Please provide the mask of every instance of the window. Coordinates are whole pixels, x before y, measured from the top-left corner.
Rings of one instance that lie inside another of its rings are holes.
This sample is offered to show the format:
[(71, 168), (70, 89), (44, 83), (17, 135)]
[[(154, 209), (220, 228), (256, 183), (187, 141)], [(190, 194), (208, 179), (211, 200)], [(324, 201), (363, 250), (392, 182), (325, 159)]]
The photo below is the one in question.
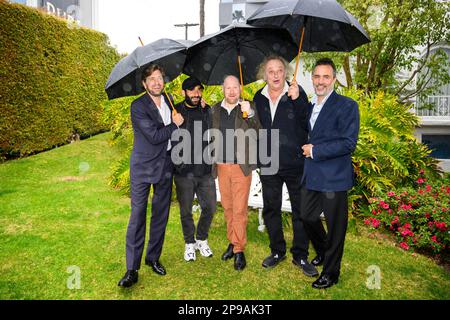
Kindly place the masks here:
[(422, 135), (422, 143), (423, 143), (429, 147), (432, 151), (431, 156), (438, 159), (450, 159), (450, 135)]

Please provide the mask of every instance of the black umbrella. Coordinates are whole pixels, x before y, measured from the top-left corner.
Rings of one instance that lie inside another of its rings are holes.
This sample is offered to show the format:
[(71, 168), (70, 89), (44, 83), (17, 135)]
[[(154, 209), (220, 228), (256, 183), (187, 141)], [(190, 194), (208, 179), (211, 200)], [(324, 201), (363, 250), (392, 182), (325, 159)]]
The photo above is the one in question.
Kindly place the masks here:
[(273, 0), (268, 2), (252, 14), (248, 19), (248, 24), (261, 27), (281, 27), (288, 30), (296, 43), (300, 43), (295, 74), (296, 77), (298, 65), (298, 60), (301, 50), (308, 52), (339, 51), (344, 51), (348, 52), (363, 44), (370, 42), (368, 34), (355, 18), (348, 12), (335, 0)]
[(161, 39), (136, 49), (129, 55), (120, 60), (113, 69), (106, 84), (105, 89), (109, 99), (112, 99), (120, 97), (136, 95), (145, 91), (142, 85), (141, 80), (142, 73), (148, 65), (154, 63), (163, 67), (165, 71), (166, 75), (165, 81), (168, 82), (177, 77), (182, 71), (186, 57), (186, 51), (190, 42), (186, 41), (166, 39)]
[(218, 32), (201, 38), (189, 47), (184, 69), (184, 73), (196, 77), (203, 83), (213, 85), (221, 84), (225, 75), (233, 75), (239, 78), (242, 85), (256, 81), (257, 68), (264, 58), (271, 54), (277, 54), (290, 61), (296, 56), (298, 48), (286, 30), (278, 28), (260, 28), (254, 27), (244, 24), (232, 24)]

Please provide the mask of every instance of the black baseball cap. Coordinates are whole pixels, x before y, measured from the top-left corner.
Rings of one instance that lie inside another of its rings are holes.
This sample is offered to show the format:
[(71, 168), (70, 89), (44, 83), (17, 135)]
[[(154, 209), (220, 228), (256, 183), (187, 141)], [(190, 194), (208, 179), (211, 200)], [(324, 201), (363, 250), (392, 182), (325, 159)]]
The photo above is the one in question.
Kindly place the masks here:
[(194, 77), (190, 77), (186, 79), (185, 79), (182, 84), (182, 90), (193, 90), (196, 86), (200, 86), (202, 90), (204, 87), (200, 81), (196, 78)]

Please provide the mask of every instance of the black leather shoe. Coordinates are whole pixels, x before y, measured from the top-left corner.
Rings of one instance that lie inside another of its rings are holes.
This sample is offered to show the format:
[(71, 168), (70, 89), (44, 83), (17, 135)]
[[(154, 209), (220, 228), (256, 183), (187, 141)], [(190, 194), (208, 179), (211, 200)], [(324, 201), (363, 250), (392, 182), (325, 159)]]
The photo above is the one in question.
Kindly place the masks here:
[(265, 268), (271, 268), (276, 266), (277, 265), (286, 258), (286, 257), (285, 253), (284, 255), (276, 254), (272, 253), (271, 255), (267, 257), (263, 260), (262, 265)]
[(228, 260), (234, 257), (233, 248), (234, 248), (233, 244), (229, 244), (229, 245), (225, 252), (223, 253), (222, 258), (223, 261)]
[(234, 258), (234, 266), (235, 270), (239, 270), (237, 271), (243, 270), (246, 266), (246, 261), (245, 256), (243, 252), (237, 252), (239, 253), (235, 253)]
[(321, 255), (317, 255), (312, 261), (311, 259), (311, 264), (315, 265), (313, 266), (318, 266), (322, 265), (324, 261), (324, 257)]
[(317, 279), (317, 280), (313, 282), (312, 287), (316, 289), (325, 289), (330, 287), (338, 283), (338, 277), (334, 277), (329, 275), (323, 274)]
[(302, 269), (303, 273), (308, 276), (311, 277), (315, 277), (319, 275), (319, 274), (317, 270), (313, 264), (308, 262), (306, 259), (293, 259), (292, 261), (294, 265), (295, 265)]
[(166, 275), (166, 271), (163, 265), (158, 261), (146, 261), (145, 263), (152, 268), (153, 271), (159, 275)]
[(136, 270), (128, 270), (120, 281), (119, 280), (118, 286), (125, 287), (130, 287), (138, 281), (138, 271)]

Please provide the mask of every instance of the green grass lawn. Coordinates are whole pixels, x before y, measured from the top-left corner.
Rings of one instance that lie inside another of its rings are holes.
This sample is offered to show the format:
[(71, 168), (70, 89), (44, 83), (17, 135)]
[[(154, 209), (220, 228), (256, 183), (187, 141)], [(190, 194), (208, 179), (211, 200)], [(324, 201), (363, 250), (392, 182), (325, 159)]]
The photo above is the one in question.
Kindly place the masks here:
[[(21, 160), (10, 161), (0, 165), (0, 299), (276, 299), (290, 300), (305, 299), (450, 299), (450, 274), (427, 257), (403, 251), (388, 240), (367, 238), (362, 227), (348, 233), (339, 284), (327, 290), (319, 291), (311, 288), (312, 279), (305, 276), (291, 261), (291, 256), (273, 270), (262, 269), (261, 262), (269, 252), (267, 234), (258, 232), (257, 211), (251, 211), (248, 227), (247, 268), (242, 272), (234, 271), (232, 261), (222, 262), (220, 257), (227, 244), (223, 212), (219, 209), (211, 227), (209, 241), (214, 254), (212, 258), (198, 257), (197, 261), (188, 263), (183, 260), (184, 245), (177, 203), (172, 204), (161, 262), (166, 266), (168, 273), (164, 278), (155, 274), (146, 265), (141, 266), (139, 283), (130, 289), (119, 288), (116, 284), (125, 271), (125, 236), (130, 210), (130, 200), (107, 185), (109, 166), (118, 156), (117, 150), (109, 145), (110, 134), (106, 133)], [(369, 289), (365, 283), (371, 275), (366, 271), (373, 265), (379, 267), (381, 272), (381, 289)], [(72, 265), (80, 269), (80, 289), (67, 288), (73, 274), (67, 271)], [(288, 244), (293, 237), (287, 232)]]

